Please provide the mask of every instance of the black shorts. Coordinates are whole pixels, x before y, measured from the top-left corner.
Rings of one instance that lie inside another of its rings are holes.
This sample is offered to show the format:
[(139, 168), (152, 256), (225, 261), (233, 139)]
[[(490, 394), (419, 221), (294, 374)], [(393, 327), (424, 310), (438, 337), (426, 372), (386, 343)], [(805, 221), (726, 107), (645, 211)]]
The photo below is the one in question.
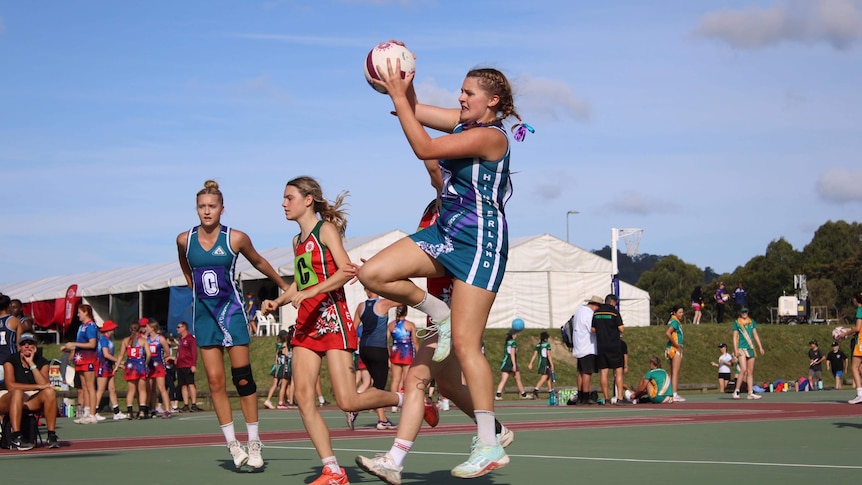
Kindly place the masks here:
[(577, 369), (580, 374), (587, 374), (591, 375), (597, 372), (596, 359), (596, 355), (590, 354), (583, 357), (577, 359)]
[(387, 348), (379, 347), (360, 346), (359, 353), (360, 357), (371, 377), (372, 381), (372, 386), (380, 390), (385, 390), (389, 372), (389, 351)]
[(178, 386), (195, 385), (195, 379), (194, 374), (191, 370), (191, 368), (176, 368), (177, 376), (177, 380)]
[(719, 379), (730, 380), (731, 376), (731, 373), (729, 372), (725, 373), (718, 373), (718, 377)]
[(606, 353), (604, 354), (599, 354), (597, 357), (597, 365), (599, 369), (615, 369), (623, 367), (624, 358), (622, 353)]

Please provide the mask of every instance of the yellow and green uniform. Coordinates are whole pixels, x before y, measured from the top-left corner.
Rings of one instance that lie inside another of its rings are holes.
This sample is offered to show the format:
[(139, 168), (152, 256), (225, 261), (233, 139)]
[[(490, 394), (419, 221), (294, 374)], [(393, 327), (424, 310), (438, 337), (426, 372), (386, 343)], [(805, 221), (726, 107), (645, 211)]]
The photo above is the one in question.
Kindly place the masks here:
[(650, 400), (654, 403), (660, 403), (664, 402), (666, 398), (673, 397), (671, 381), (667, 373), (664, 369), (657, 368), (649, 370), (645, 375), (644, 378), (652, 384), (649, 394)]
[[(684, 338), (682, 326), (679, 320), (674, 315), (666, 324), (674, 329), (673, 338), (680, 348), (681, 349), (684, 344)], [(678, 351), (676, 347), (674, 347), (673, 342), (669, 340), (666, 345), (666, 349), (665, 354), (668, 359), (673, 359)]]
[(734, 321), (733, 331), (739, 333), (738, 345), (738, 349), (749, 358), (754, 358), (756, 355), (754, 347), (754, 331), (757, 325), (753, 319), (749, 318), (739, 318)]

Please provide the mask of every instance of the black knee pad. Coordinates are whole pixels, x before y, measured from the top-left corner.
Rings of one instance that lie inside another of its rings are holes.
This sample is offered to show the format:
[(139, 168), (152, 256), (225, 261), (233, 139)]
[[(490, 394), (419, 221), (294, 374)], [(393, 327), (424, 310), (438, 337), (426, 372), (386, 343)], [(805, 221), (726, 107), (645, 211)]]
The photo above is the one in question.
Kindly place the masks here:
[(237, 390), (239, 396), (243, 397), (255, 394), (257, 390), (255, 382), (252, 373), (252, 369), (250, 365), (237, 368), (231, 368), (232, 380)]

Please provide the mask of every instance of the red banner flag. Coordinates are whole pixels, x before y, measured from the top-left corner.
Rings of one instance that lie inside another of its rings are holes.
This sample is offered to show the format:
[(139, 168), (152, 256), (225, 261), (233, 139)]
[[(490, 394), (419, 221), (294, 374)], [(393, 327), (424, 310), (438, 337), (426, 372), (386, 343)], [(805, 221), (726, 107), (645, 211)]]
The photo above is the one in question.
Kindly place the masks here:
[(67, 290), (65, 298), (64, 315), (63, 327), (64, 329), (72, 323), (74, 316), (73, 314), (76, 301), (77, 285), (72, 284)]

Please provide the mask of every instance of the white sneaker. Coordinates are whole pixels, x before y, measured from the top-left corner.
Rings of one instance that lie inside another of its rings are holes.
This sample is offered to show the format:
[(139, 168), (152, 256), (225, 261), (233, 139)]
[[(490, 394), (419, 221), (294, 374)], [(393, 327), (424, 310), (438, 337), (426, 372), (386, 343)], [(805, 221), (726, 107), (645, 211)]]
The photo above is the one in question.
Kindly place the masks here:
[(270, 400), (265, 400), (263, 404), (263, 406), (267, 409), (275, 409), (275, 405), (274, 407)]
[(862, 395), (857, 395), (856, 397), (848, 401), (849, 404), (858, 404), (862, 403)]
[(396, 466), (391, 457), (387, 454), (379, 454), (372, 458), (367, 458), (363, 456), (357, 456), (355, 461), (360, 468), (369, 473), (379, 478), (386, 483), (392, 485), (401, 485), (401, 474), (403, 467)]
[(249, 461), (249, 456), (243, 448), (239, 441), (234, 440), (227, 444), (230, 453), (233, 459), (235, 465), (238, 469), (245, 465)]
[(97, 415), (93, 415), (97, 421), (103, 421), (107, 419), (103, 416), (99, 414), (95, 414)]
[(757, 394), (749, 393), (747, 399), (752, 400), (757, 400), (762, 399), (762, 396)]
[(259, 469), (263, 467), (264, 463), (261, 452), (262, 446), (262, 442), (258, 440), (248, 441), (248, 459), (246, 464), (252, 468)]
[(116, 420), (126, 420), (128, 417), (128, 415), (124, 413), (120, 412), (115, 414), (114, 413), (113, 419)]
[(514, 440), (514, 432), (504, 426), (501, 426), (501, 432), (497, 436), (500, 445), (504, 448), (508, 447)]
[(732, 397), (733, 397), (734, 400), (738, 400), (740, 399), (739, 392), (734, 392)]
[(674, 402), (684, 402), (687, 400), (677, 394), (674, 394), (673, 398)]

